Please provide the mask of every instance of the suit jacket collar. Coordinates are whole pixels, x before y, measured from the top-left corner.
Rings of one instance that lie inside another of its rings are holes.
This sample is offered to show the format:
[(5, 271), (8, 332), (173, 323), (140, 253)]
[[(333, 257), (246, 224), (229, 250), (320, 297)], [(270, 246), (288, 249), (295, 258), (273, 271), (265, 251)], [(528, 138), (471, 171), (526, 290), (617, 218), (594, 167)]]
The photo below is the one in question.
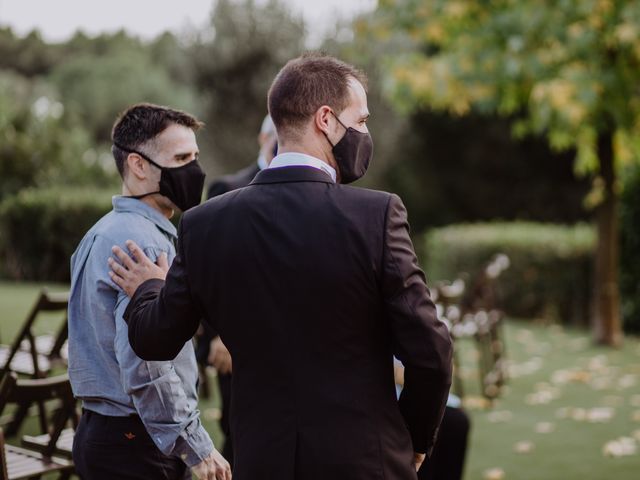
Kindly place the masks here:
[(321, 170), (313, 167), (305, 166), (289, 166), (277, 168), (268, 168), (259, 172), (250, 184), (251, 185), (278, 183), (305, 182), (318, 182), (332, 184), (334, 183), (330, 176)]

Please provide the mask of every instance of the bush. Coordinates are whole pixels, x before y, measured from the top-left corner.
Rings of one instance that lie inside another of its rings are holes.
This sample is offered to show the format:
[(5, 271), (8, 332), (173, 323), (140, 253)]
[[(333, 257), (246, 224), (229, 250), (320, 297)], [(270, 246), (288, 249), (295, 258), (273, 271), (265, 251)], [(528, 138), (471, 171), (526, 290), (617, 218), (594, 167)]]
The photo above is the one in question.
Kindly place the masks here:
[(543, 318), (564, 323), (585, 325), (589, 323), (593, 278), (593, 257), (595, 245), (595, 232), (591, 226), (584, 224), (569, 226), (536, 223), (515, 222), (507, 223), (462, 224), (431, 230), (424, 239), (424, 253), (427, 276), (432, 280), (452, 280), (461, 276), (471, 281), (479, 274), (490, 259), (497, 253), (503, 253), (509, 256), (511, 266), (498, 278), (497, 293), (504, 311), (511, 316), (526, 318)]
[(626, 179), (621, 200), (620, 226), (621, 230), (620, 275), (620, 286), (622, 302), (622, 312), (624, 329), (628, 332), (640, 333), (640, 327), (640, 168), (635, 168)]
[(61, 281), (70, 281), (69, 265), (70, 257), (87, 230), (100, 218), (111, 209), (111, 197), (114, 191), (101, 191), (93, 189), (72, 189), (57, 188), (45, 190), (27, 189), (0, 202), (0, 247), (1, 275), (16, 280)]

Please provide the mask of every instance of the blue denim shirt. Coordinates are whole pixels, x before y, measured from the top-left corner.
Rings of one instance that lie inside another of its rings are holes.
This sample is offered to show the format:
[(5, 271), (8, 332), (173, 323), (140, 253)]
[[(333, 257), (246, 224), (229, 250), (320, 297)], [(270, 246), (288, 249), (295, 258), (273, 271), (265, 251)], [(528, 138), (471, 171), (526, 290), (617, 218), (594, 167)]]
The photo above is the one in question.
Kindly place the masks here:
[(213, 448), (212, 441), (200, 421), (197, 405), (197, 390), (198, 372), (193, 345), (189, 341), (173, 361), (142, 361), (131, 349), (128, 339), (128, 328), (122, 316), (129, 302), (128, 296), (109, 278), (108, 260), (113, 245), (119, 245), (126, 251), (125, 240), (134, 240), (154, 262), (161, 252), (166, 252), (170, 263), (175, 257), (176, 230), (171, 222), (158, 211), (137, 199), (115, 196), (113, 200), (113, 210), (96, 223), (83, 238), (71, 259), (71, 291), (69, 305), (69, 375), (75, 396), (82, 400), (84, 408), (108, 416), (139, 415), (155, 444), (165, 454), (178, 456), (190, 467), (199, 463), (209, 455)]

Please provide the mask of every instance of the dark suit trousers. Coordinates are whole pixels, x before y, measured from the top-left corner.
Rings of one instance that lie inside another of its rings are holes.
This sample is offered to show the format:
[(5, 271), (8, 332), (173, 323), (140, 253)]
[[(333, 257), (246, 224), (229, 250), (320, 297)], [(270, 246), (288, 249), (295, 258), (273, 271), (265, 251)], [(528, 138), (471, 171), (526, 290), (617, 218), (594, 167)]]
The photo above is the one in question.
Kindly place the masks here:
[(221, 401), (222, 413), (220, 423), (222, 429), (225, 436), (225, 442), (221, 453), (229, 463), (233, 466), (233, 443), (231, 435), (230, 422), (231, 389), (232, 378), (232, 374), (218, 374), (218, 381), (221, 397)]
[(465, 412), (458, 408), (446, 407), (439, 433), (431, 458), (426, 461), (421, 468), (418, 475), (419, 480), (462, 480), (470, 423), (469, 418)]
[(75, 433), (73, 447), (73, 458), (77, 473), (82, 480), (187, 480), (192, 478), (190, 470), (179, 458), (164, 455), (152, 441), (139, 417), (115, 417), (105, 416), (85, 410)]

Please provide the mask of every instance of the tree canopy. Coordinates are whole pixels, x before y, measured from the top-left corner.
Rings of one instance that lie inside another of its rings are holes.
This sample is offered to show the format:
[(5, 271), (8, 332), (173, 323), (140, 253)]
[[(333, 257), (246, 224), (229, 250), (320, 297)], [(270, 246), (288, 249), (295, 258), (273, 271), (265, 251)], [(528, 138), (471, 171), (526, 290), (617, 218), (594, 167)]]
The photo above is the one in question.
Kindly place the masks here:
[(610, 131), (615, 135), (617, 159), (622, 162), (633, 160), (640, 132), (640, 91), (637, 80), (640, 69), (640, 3), (621, 0), (559, 0), (546, 5), (534, 0), (500, 0), (486, 1), (464, 0), (381, 0), (377, 28), (382, 32), (401, 32), (413, 40), (416, 49), (393, 57), (389, 63), (392, 69), (389, 81), (395, 100), (406, 109), (425, 105), (463, 115), (473, 109), (518, 117), (513, 129), (518, 136), (529, 133), (544, 134), (555, 149), (577, 148), (577, 166), (578, 171), (597, 171), (598, 165), (596, 149), (598, 132)]
[(597, 208), (598, 246), (596, 257), (596, 296), (595, 338), (602, 343), (619, 344), (621, 340), (618, 283), (618, 198), (617, 171), (622, 163), (638, 160), (640, 129), (640, 90), (637, 83), (640, 73), (640, 3), (621, 0), (560, 0), (547, 4), (532, 0), (380, 0), (375, 31), (384, 36), (401, 35), (414, 41), (414, 48), (388, 58), (390, 91), (399, 107), (410, 110), (420, 106), (449, 111), (457, 115), (465, 115), (473, 110), (484, 113), (496, 113), (514, 118), (514, 132), (518, 137), (531, 133), (545, 136), (552, 147), (558, 150), (575, 148), (577, 152), (576, 171), (596, 173), (590, 203)]

